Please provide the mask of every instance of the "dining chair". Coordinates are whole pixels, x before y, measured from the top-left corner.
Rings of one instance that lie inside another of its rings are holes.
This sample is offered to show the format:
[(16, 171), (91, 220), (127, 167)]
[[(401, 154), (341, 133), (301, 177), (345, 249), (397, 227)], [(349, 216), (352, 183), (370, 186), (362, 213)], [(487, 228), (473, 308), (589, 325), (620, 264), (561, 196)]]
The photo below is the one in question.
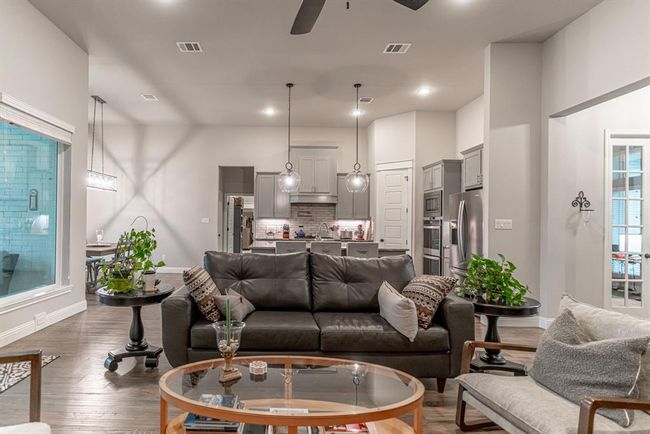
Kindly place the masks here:
[(378, 249), (379, 245), (378, 243), (370, 242), (349, 242), (347, 245), (347, 256), (351, 257), (364, 258), (377, 258), (379, 255)]
[(340, 256), (342, 252), (342, 242), (322, 241), (316, 241), (311, 243), (310, 251), (313, 253), (318, 253), (337, 256)]
[(307, 250), (307, 245), (306, 241), (276, 241), (275, 250), (276, 254), (292, 253), (303, 252)]

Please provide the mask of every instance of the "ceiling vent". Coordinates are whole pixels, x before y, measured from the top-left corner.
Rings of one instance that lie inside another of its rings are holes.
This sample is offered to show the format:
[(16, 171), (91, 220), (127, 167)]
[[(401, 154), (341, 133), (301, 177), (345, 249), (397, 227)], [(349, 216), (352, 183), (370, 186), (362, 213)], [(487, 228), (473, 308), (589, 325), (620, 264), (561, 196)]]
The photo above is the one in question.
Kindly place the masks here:
[(412, 44), (410, 43), (389, 43), (385, 48), (383, 52), (385, 54), (404, 54), (408, 51)]
[(177, 42), (176, 44), (181, 53), (192, 53), (203, 52), (202, 48), (198, 42)]
[(158, 97), (152, 94), (141, 94), (141, 97), (146, 101), (159, 101)]
[(359, 99), (359, 103), (362, 104), (369, 104), (373, 102), (375, 98), (367, 96), (365, 97), (360, 97)]

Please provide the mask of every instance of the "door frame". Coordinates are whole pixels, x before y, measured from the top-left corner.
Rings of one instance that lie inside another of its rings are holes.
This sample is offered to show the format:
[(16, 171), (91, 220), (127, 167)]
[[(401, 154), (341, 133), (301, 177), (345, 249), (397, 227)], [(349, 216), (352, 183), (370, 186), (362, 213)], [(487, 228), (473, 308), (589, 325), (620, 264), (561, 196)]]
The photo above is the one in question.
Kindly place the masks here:
[[(379, 197), (378, 178), (378, 172), (394, 170), (407, 170), (409, 179), (407, 186), (407, 197), (408, 201), (407, 206), (407, 213), (411, 216), (407, 220), (408, 225), (407, 230), (408, 254), (414, 256), (413, 232), (416, 224), (414, 212), (414, 205), (415, 195), (413, 170), (414, 166), (414, 161), (411, 159), (398, 161), (377, 163), (375, 166), (376, 182), (377, 188), (375, 188), (375, 218), (377, 224)], [(376, 224), (377, 230), (376, 229), (375, 241), (378, 242), (379, 229), (379, 225)]]
[[(642, 277), (643, 281), (642, 304), (640, 308), (612, 306), (611, 299), (612, 286), (611, 253), (612, 232), (611, 228), (612, 222), (611, 216), (612, 208), (612, 195), (611, 191), (612, 175), (611, 165), (612, 163), (612, 157), (613, 139), (637, 138), (650, 140), (650, 130), (634, 129), (627, 129), (623, 130), (615, 129), (604, 129), (604, 231), (604, 266), (603, 291), (604, 295), (603, 306), (605, 309), (637, 316), (646, 313), (650, 310), (650, 300), (646, 299), (645, 288), (647, 279), (646, 274), (645, 264), (642, 265)], [(650, 218), (650, 214), (647, 212), (650, 196), (646, 197), (644, 192), (642, 212), (643, 220)], [(643, 168), (643, 183), (650, 174), (650, 170)], [(650, 224), (644, 225), (642, 230), (645, 237), (646, 230), (650, 230)], [(644, 246), (644, 250), (650, 250), (650, 246)], [(650, 145), (648, 148), (650, 152)]]

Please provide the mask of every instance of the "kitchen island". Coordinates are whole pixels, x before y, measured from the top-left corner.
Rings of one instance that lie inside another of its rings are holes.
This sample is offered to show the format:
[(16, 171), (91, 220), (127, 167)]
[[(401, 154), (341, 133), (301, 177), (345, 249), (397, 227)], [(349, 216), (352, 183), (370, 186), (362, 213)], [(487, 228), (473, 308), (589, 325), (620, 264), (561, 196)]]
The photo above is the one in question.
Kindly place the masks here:
[[(251, 253), (257, 253), (270, 254), (275, 253), (275, 245), (276, 241), (307, 241), (307, 250), (309, 251), (311, 242), (318, 241), (312, 238), (302, 239), (293, 238), (288, 240), (278, 239), (273, 239), (255, 240), (251, 246)], [(392, 256), (399, 256), (407, 253), (408, 249), (385, 248), (380, 245), (379, 248), (379, 257)], [(365, 242), (367, 241), (344, 240), (324, 239), (320, 241), (326, 242), (329, 241), (342, 243), (342, 254), (346, 255), (348, 243), (361, 242)]]

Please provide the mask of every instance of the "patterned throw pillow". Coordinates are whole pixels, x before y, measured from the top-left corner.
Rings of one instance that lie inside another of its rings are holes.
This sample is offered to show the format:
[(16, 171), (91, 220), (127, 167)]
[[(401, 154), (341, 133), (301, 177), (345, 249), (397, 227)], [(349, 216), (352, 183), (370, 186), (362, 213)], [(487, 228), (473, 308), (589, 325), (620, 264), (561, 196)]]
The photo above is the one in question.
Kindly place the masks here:
[(421, 327), (425, 329), (429, 328), (436, 311), (438, 307), (447, 295), (454, 287), (457, 281), (457, 278), (429, 275), (423, 275), (413, 278), (402, 291), (402, 295), (412, 300), (415, 304), (417, 308), (418, 322)]
[(217, 322), (220, 318), (220, 314), (215, 301), (215, 297), (220, 295), (218, 288), (206, 270), (201, 266), (196, 266), (183, 272), (183, 277), (184, 283), (193, 299), (197, 304), (200, 311), (208, 321)]

